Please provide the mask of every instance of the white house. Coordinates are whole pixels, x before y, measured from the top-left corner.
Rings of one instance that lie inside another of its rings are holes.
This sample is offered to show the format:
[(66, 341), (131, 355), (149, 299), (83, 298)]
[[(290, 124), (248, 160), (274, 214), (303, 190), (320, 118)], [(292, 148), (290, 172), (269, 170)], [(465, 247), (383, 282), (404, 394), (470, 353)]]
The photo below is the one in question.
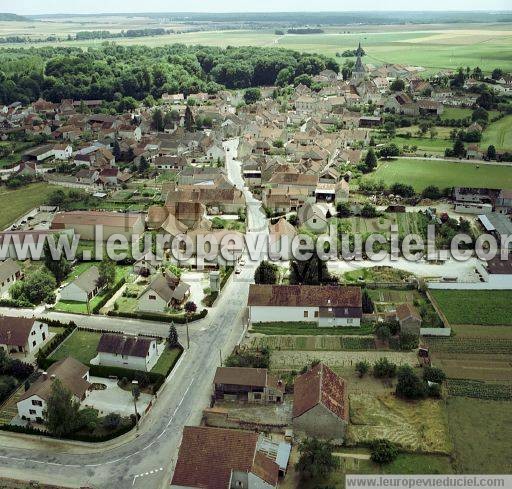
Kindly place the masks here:
[(22, 277), (22, 272), (20, 267), (15, 261), (10, 258), (0, 263), (0, 297), (4, 295), (14, 283)]
[(99, 277), (99, 270), (97, 266), (92, 266), (71, 282), (63, 287), (60, 292), (60, 299), (66, 301), (87, 302), (97, 295), (100, 289), (97, 284)]
[(248, 298), (249, 320), (253, 323), (260, 323), (280, 321), (291, 322), (315, 322), (320, 327), (349, 326), (359, 326), (362, 315), (362, 296), (360, 287), (332, 285), (273, 285), (251, 284)]
[(54, 146), (54, 155), (55, 159), (60, 160), (68, 160), (72, 155), (73, 149), (71, 145), (67, 144), (60, 144)]
[(98, 355), (93, 359), (92, 363), (102, 365), (119, 367), (144, 371), (149, 371), (153, 368), (157, 361), (159, 356), (157, 344), (157, 340), (153, 338), (146, 338), (127, 336), (115, 334), (102, 334), (97, 349)]
[(138, 307), (139, 311), (162, 313), (168, 308), (183, 303), (190, 293), (190, 285), (180, 280), (169, 272), (165, 272), (156, 276), (151, 282), (149, 286), (139, 295), (138, 302)]
[(75, 400), (81, 402), (87, 397), (90, 386), (89, 379), (89, 368), (71, 357), (67, 357), (51, 365), (30, 387), (19, 399), (17, 403), (18, 414), (23, 420), (27, 420), (38, 423), (42, 423), (44, 419), (43, 413), (46, 408), (46, 404), (51, 392), (52, 383), (55, 379), (59, 379), (64, 386), (70, 390)]
[(0, 347), (10, 353), (30, 353), (36, 350), (49, 338), (48, 325), (32, 318), (12, 317), (2, 316), (0, 319)]
[(225, 157), (225, 151), (223, 147), (219, 144), (215, 143), (206, 150), (206, 154), (208, 158), (208, 159), (216, 161), (218, 160), (220, 161), (224, 161)]

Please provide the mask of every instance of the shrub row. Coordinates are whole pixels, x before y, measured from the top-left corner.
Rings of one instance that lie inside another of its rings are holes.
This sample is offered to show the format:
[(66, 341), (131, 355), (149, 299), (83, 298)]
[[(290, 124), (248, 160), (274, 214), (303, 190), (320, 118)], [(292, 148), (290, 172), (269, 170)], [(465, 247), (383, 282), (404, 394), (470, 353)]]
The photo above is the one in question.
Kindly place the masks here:
[[(155, 321), (163, 322), (168, 323), (172, 322), (180, 324), (185, 324), (188, 320), (183, 316), (167, 316), (160, 314), (156, 313), (142, 312), (125, 312), (112, 310), (108, 311), (107, 315), (111, 316), (131, 318), (144, 320)], [(206, 317), (207, 313), (208, 313), (207, 309), (202, 309), (199, 313), (195, 313), (189, 316), (188, 322), (192, 322)]]
[(21, 300), (7, 299), (0, 299), (0, 307), (7, 307), (18, 308), (33, 307), (33, 306), (30, 302)]
[(101, 435), (91, 435), (79, 433), (73, 433), (60, 437), (58, 437), (49, 432), (35, 428), (15, 425), (0, 425), (0, 430), (12, 432), (32, 435), (45, 436), (51, 438), (65, 439), (86, 442), (96, 443), (109, 441), (122, 435), (132, 430), (135, 425), (135, 421), (131, 418), (131, 422), (120, 426), (117, 430)]
[(36, 359), (37, 365), (41, 368), (47, 368), (45, 365), (49, 354), (53, 352), (77, 327), (75, 323), (71, 322), (67, 325), (64, 324), (58, 321), (50, 320), (44, 320), (49, 326), (58, 327), (65, 327), (64, 331), (55, 335), (44, 347), (40, 349), (36, 355)]
[(119, 289), (125, 284), (126, 280), (124, 276), (120, 281), (115, 284), (112, 288), (108, 290), (104, 297), (96, 304), (92, 310), (93, 315), (94, 314), (98, 314), (101, 308), (105, 306), (106, 304)]

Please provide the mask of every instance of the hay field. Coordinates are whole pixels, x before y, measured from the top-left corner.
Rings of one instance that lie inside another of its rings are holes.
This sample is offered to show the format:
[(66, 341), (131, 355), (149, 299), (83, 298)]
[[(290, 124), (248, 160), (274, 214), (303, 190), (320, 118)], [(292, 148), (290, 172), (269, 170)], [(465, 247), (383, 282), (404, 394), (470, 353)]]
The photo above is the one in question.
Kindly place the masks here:
[(364, 394), (353, 394), (349, 396), (350, 422), (348, 429), (347, 444), (354, 445), (366, 443), (372, 440), (383, 438), (394, 442), (402, 446), (405, 450), (432, 453), (449, 454), (453, 448), (449, 438), (447, 422), (442, 402), (430, 399), (416, 402), (409, 402), (398, 399), (391, 395), (375, 396)]

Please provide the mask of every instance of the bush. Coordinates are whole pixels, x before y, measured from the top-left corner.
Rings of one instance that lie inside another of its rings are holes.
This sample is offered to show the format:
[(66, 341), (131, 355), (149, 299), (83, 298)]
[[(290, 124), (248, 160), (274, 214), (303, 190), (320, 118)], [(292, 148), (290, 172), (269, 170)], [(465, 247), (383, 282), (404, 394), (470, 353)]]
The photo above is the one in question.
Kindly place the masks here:
[(372, 442), (370, 446), (371, 454), (371, 460), (376, 463), (381, 465), (390, 463), (396, 459), (399, 453), (397, 445), (390, 441), (385, 439), (380, 439)]
[(374, 377), (379, 378), (393, 378), (396, 374), (397, 366), (393, 363), (389, 362), (389, 360), (385, 357), (380, 359), (374, 364), (373, 369), (373, 373)]
[(110, 430), (114, 430), (118, 428), (121, 422), (121, 417), (119, 414), (115, 413), (110, 413), (104, 417), (103, 420), (102, 424), (105, 429)]
[(423, 379), (426, 381), (433, 382), (438, 384), (442, 384), (446, 379), (446, 375), (442, 369), (428, 366), (424, 368), (423, 375)]
[(367, 373), (368, 373), (370, 366), (368, 362), (364, 361), (360, 361), (356, 363), (355, 368), (355, 369), (361, 379)]
[[(185, 324), (188, 320), (183, 316), (173, 316), (155, 313), (141, 312), (126, 312), (110, 310), (106, 315), (112, 316), (132, 318), (145, 320), (152, 321), (156, 321), (168, 323), (171, 321), (178, 324)], [(193, 314), (189, 315), (188, 322), (192, 322), (204, 318), (208, 313), (207, 309), (204, 309), (198, 313)]]
[(98, 314), (101, 308), (105, 306), (106, 304), (112, 297), (125, 283), (125, 278), (123, 278), (118, 282), (106, 292), (106, 293), (94, 307), (92, 310), (93, 315), (94, 314)]
[(383, 341), (387, 341), (391, 338), (391, 333), (389, 327), (385, 325), (381, 325), (376, 329), (375, 334), (379, 340)]
[(427, 387), (425, 382), (416, 375), (410, 366), (403, 366), (398, 369), (397, 380), (396, 395), (403, 398), (410, 399), (421, 399), (427, 396)]
[(400, 349), (403, 351), (409, 351), (414, 349), (418, 347), (419, 343), (419, 337), (416, 335), (412, 333), (407, 333), (403, 332), (405, 333), (400, 333)]

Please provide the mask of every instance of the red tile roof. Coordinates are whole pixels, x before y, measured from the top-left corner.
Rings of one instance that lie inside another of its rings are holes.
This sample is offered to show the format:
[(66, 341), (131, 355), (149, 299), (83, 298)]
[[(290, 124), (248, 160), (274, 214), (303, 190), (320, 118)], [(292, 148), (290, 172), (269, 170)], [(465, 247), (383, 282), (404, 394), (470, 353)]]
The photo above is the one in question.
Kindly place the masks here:
[(273, 485), (277, 483), (279, 466), (263, 454), (257, 451), (258, 433), (231, 429), (214, 428), (201, 426), (184, 427), (183, 437), (173, 478), (172, 485), (208, 489), (225, 489), (229, 487), (232, 470), (254, 474)]
[(295, 379), (294, 387), (293, 418), (299, 417), (319, 404), (321, 404), (343, 421), (348, 419), (348, 408), (346, 392), (346, 384), (345, 380), (339, 377), (328, 367), (321, 363)]

